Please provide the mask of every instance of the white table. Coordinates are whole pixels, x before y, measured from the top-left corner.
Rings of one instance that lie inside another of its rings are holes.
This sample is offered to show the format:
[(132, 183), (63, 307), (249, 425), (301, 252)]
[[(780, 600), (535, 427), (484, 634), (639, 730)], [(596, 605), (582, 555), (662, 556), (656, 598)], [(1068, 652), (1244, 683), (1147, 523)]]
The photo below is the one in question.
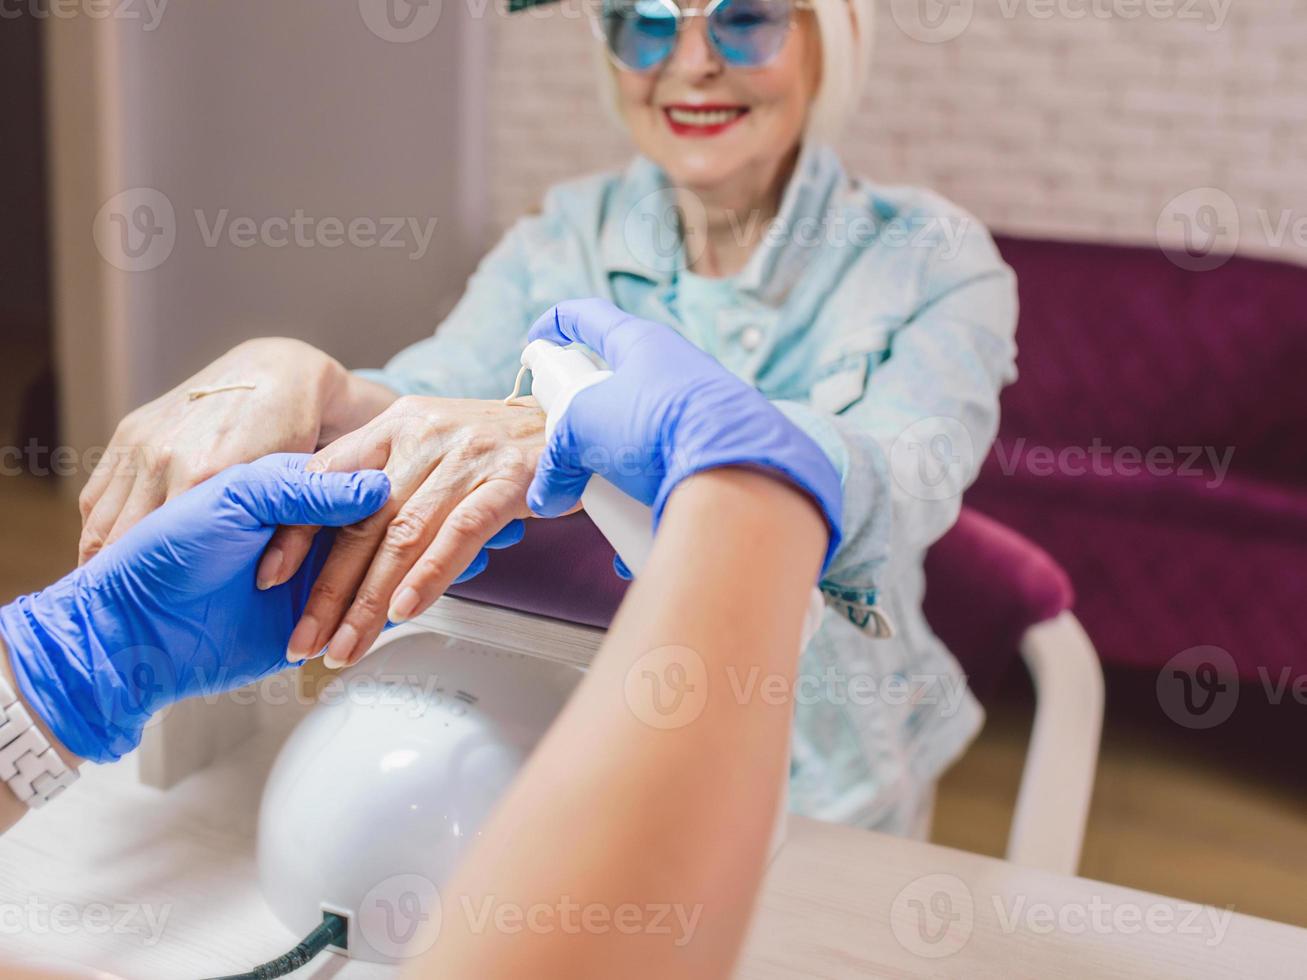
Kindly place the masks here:
[[(977, 855), (801, 819), (791, 821), (790, 837), (771, 869), (740, 972), (745, 979), (931, 976), (980, 978), (1184, 977), (1302, 977), (1307, 970), (1307, 930), (1201, 907), (1119, 887), (1029, 870)], [(77, 787), (43, 812), (26, 818), (0, 842), (0, 945), (7, 956), (42, 955), (101, 967), (130, 978), (174, 980), (236, 972), (284, 952), (299, 939), (281, 926), (266, 907), (257, 888), (252, 846), (258, 795), (278, 742), (274, 732), (253, 737), (219, 764), (164, 792), (139, 784), (130, 761), (111, 767), (87, 767)], [(325, 955), (296, 977), (393, 978), (396, 970)]]

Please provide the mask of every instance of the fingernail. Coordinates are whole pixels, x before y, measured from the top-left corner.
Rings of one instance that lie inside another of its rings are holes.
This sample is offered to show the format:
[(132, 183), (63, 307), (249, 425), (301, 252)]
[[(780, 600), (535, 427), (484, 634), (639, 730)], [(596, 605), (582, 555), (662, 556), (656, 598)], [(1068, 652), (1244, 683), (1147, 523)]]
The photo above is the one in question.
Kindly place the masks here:
[(256, 587), (262, 591), (273, 587), (279, 584), (284, 555), (281, 549), (276, 547), (271, 547), (265, 553), (260, 562), (256, 576)]
[(398, 624), (406, 621), (414, 615), (420, 600), (420, 596), (414, 588), (406, 586), (397, 593), (393, 599), (388, 615), (388, 620), (392, 623)]
[(318, 621), (312, 615), (304, 615), (294, 629), (288, 642), (287, 655), (287, 660), (293, 663), (304, 660), (314, 654), (320, 647), (317, 642), (319, 627)]
[(324, 662), (327, 667), (334, 669), (347, 666), (358, 642), (358, 632), (353, 626), (346, 624), (341, 626), (331, 641), (324, 657)]

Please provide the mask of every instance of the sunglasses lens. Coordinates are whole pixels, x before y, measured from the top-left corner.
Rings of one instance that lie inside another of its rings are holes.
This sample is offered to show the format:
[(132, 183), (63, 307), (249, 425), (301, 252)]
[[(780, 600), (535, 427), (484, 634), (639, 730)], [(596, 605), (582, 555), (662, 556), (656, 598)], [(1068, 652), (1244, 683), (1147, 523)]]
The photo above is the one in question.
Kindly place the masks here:
[(714, 43), (727, 63), (740, 67), (758, 67), (772, 60), (784, 45), (793, 9), (790, 0), (724, 0), (713, 10), (708, 22), (709, 31)]
[(611, 53), (623, 66), (636, 71), (643, 71), (653, 68), (667, 58), (675, 46), (677, 34), (677, 17), (675, 11), (659, 0), (604, 0), (600, 19), (605, 40)]

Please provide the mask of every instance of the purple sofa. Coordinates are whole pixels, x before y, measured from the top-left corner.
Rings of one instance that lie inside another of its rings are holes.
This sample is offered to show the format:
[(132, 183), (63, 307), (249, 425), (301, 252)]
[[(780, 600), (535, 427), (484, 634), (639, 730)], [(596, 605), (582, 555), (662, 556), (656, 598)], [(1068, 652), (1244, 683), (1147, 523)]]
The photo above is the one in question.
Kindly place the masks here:
[(1069, 574), (1077, 596), (1076, 611), (1105, 663), (1154, 670), (1188, 647), (1213, 644), (1230, 652), (1243, 679), (1307, 673), (1307, 289), (1307, 268), (1237, 257), (1215, 271), (1182, 271), (1156, 249), (1001, 239), (999, 247), (1018, 275), (1021, 305), (1017, 382), (1003, 394), (1000, 436), (965, 503), (1019, 531), (1046, 549)]
[(613, 571), (614, 550), (584, 512), (552, 520), (527, 520), (523, 541), (511, 548), (492, 552), (486, 572), (449, 590), (451, 595), (575, 623), (607, 628), (629, 584)]

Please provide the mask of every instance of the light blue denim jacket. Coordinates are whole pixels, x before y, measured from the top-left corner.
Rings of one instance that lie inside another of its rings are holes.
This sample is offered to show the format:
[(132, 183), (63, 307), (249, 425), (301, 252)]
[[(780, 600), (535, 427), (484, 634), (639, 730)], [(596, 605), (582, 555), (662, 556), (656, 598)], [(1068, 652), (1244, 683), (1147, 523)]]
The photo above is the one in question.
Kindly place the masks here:
[(458, 305), (434, 333), (395, 356), (381, 372), (360, 372), (404, 394), (498, 399), (511, 389), (528, 327), (547, 308), (564, 299), (600, 295), (635, 315), (672, 325), (762, 391), (825, 449), (843, 476), (844, 540), (821, 585), (829, 601), (823, 626), (800, 662), (791, 771), (791, 809), (813, 816), (906, 833), (919, 817), (934, 781), (976, 733), (983, 719), (955, 661), (927, 626), (922, 613), (924, 553), (956, 520), (962, 491), (972, 480), (996, 433), (999, 390), (1014, 378), (1015, 280), (980, 222), (936, 195), (916, 188), (881, 187), (846, 176), (833, 150), (811, 145), (801, 154), (777, 215), (744, 269), (728, 280), (707, 280), (689, 273), (666, 179), (652, 163), (638, 158), (622, 173), (593, 176), (556, 186), (546, 196), (542, 213), (520, 220), (483, 261)]

